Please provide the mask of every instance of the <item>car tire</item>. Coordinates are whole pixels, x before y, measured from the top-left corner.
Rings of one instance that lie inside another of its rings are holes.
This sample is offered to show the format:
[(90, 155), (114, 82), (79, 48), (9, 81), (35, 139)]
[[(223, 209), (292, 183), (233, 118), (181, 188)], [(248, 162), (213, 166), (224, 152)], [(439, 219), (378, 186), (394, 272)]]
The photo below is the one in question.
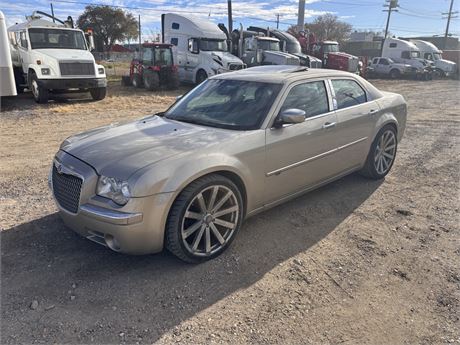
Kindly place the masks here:
[(166, 246), (169, 251), (181, 260), (190, 263), (200, 263), (214, 258), (224, 252), (232, 242), (241, 226), (243, 215), (243, 203), (241, 193), (237, 186), (229, 179), (218, 174), (212, 174), (199, 178), (183, 189), (174, 202), (170, 210), (166, 226)]
[(197, 85), (201, 83), (208, 78), (207, 72), (201, 69), (197, 72), (196, 79), (196, 83)]
[(90, 93), (92, 98), (96, 101), (103, 100), (106, 96), (107, 91), (106, 87), (100, 87), (96, 88), (93, 88), (89, 90)]
[(142, 88), (142, 79), (140, 75), (141, 74), (135, 73), (132, 76), (132, 85), (136, 88)]
[(143, 75), (143, 80), (144, 86), (147, 90), (151, 91), (155, 91), (159, 89), (160, 83), (159, 75), (155, 72), (150, 70), (144, 70)]
[(48, 102), (49, 96), (49, 90), (39, 85), (39, 82), (35, 72), (31, 72), (30, 78), (29, 87), (32, 92), (35, 101), (40, 104), (45, 104)]
[(397, 136), (395, 127), (392, 125), (386, 125), (378, 132), (372, 144), (366, 160), (365, 164), (360, 173), (365, 176), (372, 179), (377, 180), (384, 178), (390, 171), (395, 161), (397, 149)]
[(397, 69), (392, 69), (390, 72), (390, 78), (393, 79), (399, 79), (401, 75), (400, 71)]

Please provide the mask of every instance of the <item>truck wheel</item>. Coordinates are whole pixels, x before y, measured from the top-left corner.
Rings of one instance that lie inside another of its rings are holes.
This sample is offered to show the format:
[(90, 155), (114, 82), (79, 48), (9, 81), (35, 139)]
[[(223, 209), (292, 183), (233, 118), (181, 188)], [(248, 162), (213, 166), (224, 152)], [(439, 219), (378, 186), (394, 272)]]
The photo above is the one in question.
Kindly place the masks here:
[(136, 88), (141, 88), (142, 86), (142, 81), (141, 77), (138, 73), (134, 73), (132, 77), (132, 85)]
[(130, 76), (122, 76), (121, 82), (122, 86), (130, 86), (131, 84), (131, 80)]
[(170, 78), (168, 84), (168, 88), (171, 90), (177, 90), (179, 87), (179, 78), (177, 73), (174, 73), (170, 75)]
[(393, 79), (398, 79), (400, 78), (400, 74), (401, 74), (399, 70), (397, 69), (392, 69), (390, 72), (390, 78)]
[(104, 99), (106, 95), (106, 87), (100, 87), (96, 88), (93, 88), (89, 90), (93, 100), (98, 101)]
[(444, 71), (443, 71), (440, 69), (436, 68), (432, 73), (432, 78), (436, 80), (436, 79), (440, 79), (444, 77), (445, 75)]
[(21, 94), (24, 93), (25, 86), (21, 86), (25, 83), (24, 78), (22, 72), (23, 71), (16, 68), (14, 68), (14, 75), (16, 87), (17, 94)]
[(204, 70), (200, 69), (197, 73), (196, 80), (196, 84), (200, 84), (201, 83), (208, 78), (207, 74)]
[(39, 85), (39, 82), (35, 72), (31, 72), (30, 84), (30, 88), (34, 97), (35, 101), (40, 104), (44, 104), (48, 102), (49, 96), (49, 90)]
[(159, 89), (160, 83), (159, 77), (158, 73), (149, 70), (145, 70), (143, 74), (143, 82), (146, 89), (150, 91), (154, 91)]

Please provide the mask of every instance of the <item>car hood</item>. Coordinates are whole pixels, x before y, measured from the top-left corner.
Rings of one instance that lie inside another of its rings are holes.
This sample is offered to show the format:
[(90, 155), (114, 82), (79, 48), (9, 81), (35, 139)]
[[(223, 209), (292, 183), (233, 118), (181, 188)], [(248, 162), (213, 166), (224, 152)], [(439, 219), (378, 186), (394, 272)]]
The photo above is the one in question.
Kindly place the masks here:
[(239, 131), (228, 130), (189, 124), (156, 116), (152, 116), (137, 121), (121, 125), (116, 124), (98, 128), (67, 138), (61, 146), (62, 150), (92, 166), (99, 174), (126, 180), (137, 170), (171, 157), (214, 145), (234, 136), (238, 136)]

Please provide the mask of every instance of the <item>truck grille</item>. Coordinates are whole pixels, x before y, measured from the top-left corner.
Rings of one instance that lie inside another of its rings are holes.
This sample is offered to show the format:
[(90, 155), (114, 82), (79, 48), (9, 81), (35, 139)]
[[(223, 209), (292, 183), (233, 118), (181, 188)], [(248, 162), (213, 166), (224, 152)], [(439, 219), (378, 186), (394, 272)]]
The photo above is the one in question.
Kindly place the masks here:
[(59, 63), (61, 75), (64, 76), (89, 75), (94, 76), (95, 74), (94, 64), (91, 62), (61, 62)]
[(243, 69), (243, 65), (241, 64), (236, 64), (232, 63), (228, 65), (229, 70), (233, 71), (234, 70), (238, 70)]
[(71, 175), (63, 173), (59, 173), (55, 165), (53, 164), (52, 178), (53, 192), (56, 199), (60, 206), (66, 210), (72, 213), (77, 213), (79, 206), (80, 196), (82, 183), (82, 179), (78, 177)]

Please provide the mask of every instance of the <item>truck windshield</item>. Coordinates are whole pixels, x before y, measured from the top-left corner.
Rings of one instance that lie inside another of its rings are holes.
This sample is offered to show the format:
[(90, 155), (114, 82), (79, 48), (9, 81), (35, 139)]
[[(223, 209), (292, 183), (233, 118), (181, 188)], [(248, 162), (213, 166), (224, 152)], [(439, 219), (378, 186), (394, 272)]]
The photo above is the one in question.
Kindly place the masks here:
[(269, 51), (280, 51), (279, 41), (265, 40), (260, 40), (259, 38), (258, 43), (258, 49)]
[(410, 54), (411, 58), (420, 58), (420, 52), (418, 51), (411, 51)]
[(442, 57), (441, 53), (433, 53), (433, 58), (434, 60), (438, 60), (442, 59)]
[(209, 39), (205, 39), (201, 38), (200, 41), (199, 46), (200, 50), (207, 51), (223, 51), (223, 52), (227, 51), (227, 43), (225, 40)]
[(286, 49), (289, 53), (294, 54), (301, 54), (301, 47), (299, 42), (287, 42), (286, 47)]
[(175, 104), (165, 113), (165, 117), (169, 119), (207, 126), (237, 130), (249, 130), (258, 129), (266, 117), (272, 105), (282, 86), (281, 84), (259, 82), (239, 80), (212, 79), (204, 82), (195, 88)]
[(74, 49), (85, 50), (87, 49), (85, 39), (82, 32), (76, 30), (56, 29), (32, 28), (28, 30), (29, 32), (29, 36), (32, 49)]
[(324, 44), (323, 47), (323, 52), (326, 53), (335, 52), (339, 52), (339, 48), (337, 44)]

